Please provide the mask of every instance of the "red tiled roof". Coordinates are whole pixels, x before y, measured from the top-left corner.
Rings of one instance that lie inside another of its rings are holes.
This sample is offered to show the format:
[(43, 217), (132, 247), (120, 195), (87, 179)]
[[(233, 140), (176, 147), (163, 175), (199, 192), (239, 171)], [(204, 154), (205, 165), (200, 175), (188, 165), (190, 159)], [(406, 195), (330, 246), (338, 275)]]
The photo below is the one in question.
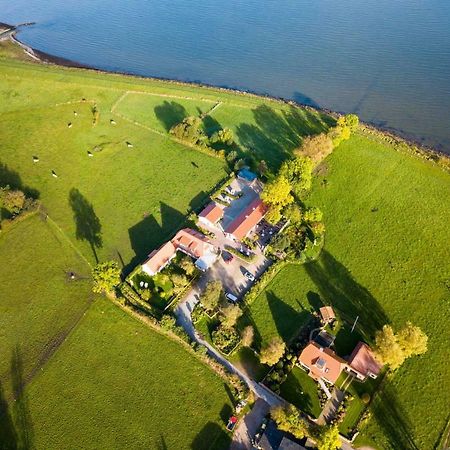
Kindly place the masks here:
[(198, 258), (204, 256), (207, 246), (211, 245), (206, 237), (201, 233), (191, 229), (187, 228), (180, 230), (172, 240), (172, 244), (177, 248), (181, 247), (184, 250), (190, 253), (193, 257)]
[(218, 205), (217, 203), (213, 202), (211, 202), (198, 216), (206, 219), (212, 223), (215, 223), (223, 217), (224, 213), (223, 208)]
[(176, 251), (176, 247), (169, 241), (164, 244), (158, 249), (151, 252), (147, 261), (143, 264), (144, 268), (148, 268), (150, 273), (157, 273), (161, 268), (165, 266), (170, 259), (175, 255)]
[(236, 218), (233, 221), (226, 229), (226, 233), (232, 234), (236, 239), (241, 240), (246, 237), (249, 232), (261, 221), (268, 209), (266, 205), (264, 205), (261, 199), (257, 198)]
[(320, 308), (320, 313), (324, 321), (328, 321), (336, 318), (333, 308), (330, 306), (325, 306)]
[(310, 342), (301, 353), (299, 359), (302, 364), (309, 368), (311, 376), (315, 378), (324, 378), (332, 383), (336, 382), (343, 369), (346, 365), (345, 361), (328, 348), (323, 348), (314, 342)]
[(378, 376), (382, 366), (376, 361), (370, 348), (368, 345), (362, 342), (359, 342), (351, 354), (348, 362), (351, 368), (365, 377), (366, 377), (371, 373)]

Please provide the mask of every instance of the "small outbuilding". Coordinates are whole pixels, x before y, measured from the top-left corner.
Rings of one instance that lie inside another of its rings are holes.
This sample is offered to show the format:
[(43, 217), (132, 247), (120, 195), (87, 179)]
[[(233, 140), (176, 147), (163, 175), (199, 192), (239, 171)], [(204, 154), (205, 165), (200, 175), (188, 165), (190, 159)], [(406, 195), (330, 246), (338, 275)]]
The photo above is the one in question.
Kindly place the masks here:
[(370, 377), (374, 379), (379, 375), (382, 367), (376, 360), (370, 347), (366, 344), (362, 342), (359, 342), (348, 359), (348, 365), (346, 370), (356, 376), (357, 379), (363, 381)]
[(320, 308), (320, 314), (323, 322), (327, 324), (328, 323), (332, 323), (336, 318), (335, 312), (331, 306), (325, 306)]
[(210, 202), (201, 212), (198, 217), (200, 223), (207, 225), (215, 225), (218, 221), (222, 219), (224, 214), (224, 208), (220, 205), (214, 202)]

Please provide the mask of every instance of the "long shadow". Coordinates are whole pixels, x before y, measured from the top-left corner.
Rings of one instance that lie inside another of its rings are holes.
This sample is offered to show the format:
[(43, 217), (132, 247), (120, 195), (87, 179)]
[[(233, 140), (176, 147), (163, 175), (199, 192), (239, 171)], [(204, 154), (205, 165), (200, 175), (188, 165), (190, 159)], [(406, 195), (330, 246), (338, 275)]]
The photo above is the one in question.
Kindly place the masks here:
[(29, 410), (28, 400), (25, 391), (25, 383), (23, 373), (23, 363), (19, 347), (16, 345), (11, 358), (11, 376), (14, 401), (13, 408), (13, 415), (15, 423), (18, 447), (19, 448), (24, 450), (33, 449), (33, 444), (34, 436), (32, 420)]
[(168, 131), (175, 125), (179, 123), (188, 116), (188, 114), (184, 106), (176, 102), (172, 101), (165, 101), (160, 105), (154, 106), (154, 111), (156, 116), (163, 126)]
[(311, 397), (309, 393), (304, 391), (304, 389), (299, 382), (299, 381), (292, 371), (288, 376), (287, 380), (281, 385), (281, 396), (298, 408), (307, 413), (313, 416), (312, 407), (312, 401)]
[(18, 438), (14, 422), (13, 421), (3, 389), (0, 381), (0, 449), (16, 450), (18, 448), (18, 444), (17, 440)]
[(229, 447), (232, 438), (227, 434), (225, 430), (216, 423), (212, 422), (208, 422), (203, 428), (197, 435), (194, 439), (190, 447), (193, 450), (209, 450), (213, 449), (217, 450), (230, 448)]
[(322, 297), (337, 310), (341, 317), (351, 323), (359, 316), (356, 328), (366, 341), (370, 342), (373, 338), (376, 330), (381, 329), (384, 324), (388, 323), (388, 319), (382, 307), (367, 289), (357, 282), (347, 268), (333, 257), (328, 251), (323, 250), (321, 256), (318, 261), (306, 264), (305, 268), (312, 281), (315, 283)]
[(291, 339), (294, 333), (300, 329), (310, 316), (310, 313), (304, 309), (300, 311), (295, 310), (294, 308), (286, 303), (271, 291), (268, 291), (266, 295), (268, 304), (272, 314), (273, 319), (277, 328), (278, 333), (283, 340), (287, 342)]
[(306, 296), (309, 303), (311, 307), (314, 311), (318, 311), (321, 307), (325, 306), (321, 299), (319, 294), (315, 292), (309, 290)]
[(95, 259), (98, 264), (99, 261), (97, 254), (97, 250), (103, 246), (101, 231), (102, 227), (99, 219), (95, 213), (93, 206), (81, 193), (77, 188), (72, 188), (69, 194), (69, 204), (73, 210), (75, 225), (76, 223), (76, 238), (79, 240), (86, 241), (89, 243)]
[(34, 199), (38, 199), (40, 195), (39, 191), (35, 189), (28, 186), (24, 185), (20, 176), (17, 172), (11, 169), (4, 163), (0, 162), (0, 187), (10, 186), (11, 189), (18, 190), (22, 191), (26, 196)]
[(320, 105), (314, 100), (310, 97), (303, 93), (299, 91), (295, 91), (293, 95), (293, 100), (298, 103), (303, 105), (310, 106), (316, 108), (320, 108)]
[(177, 210), (162, 202), (160, 202), (161, 225), (153, 215), (148, 216), (130, 228), (128, 231), (130, 242), (135, 255), (129, 263), (122, 269), (125, 276), (129, 274), (132, 269), (146, 258), (151, 251), (162, 245), (165, 241), (171, 237), (175, 229), (178, 229), (181, 225), (185, 223), (185, 216)]
[(260, 105), (253, 110), (255, 124), (243, 123), (237, 126), (236, 134), (242, 146), (259, 159), (264, 159), (271, 170), (277, 170), (283, 161), (292, 156), (293, 150), (300, 145), (304, 136), (311, 134), (316, 134), (326, 130), (328, 125), (332, 123), (332, 119), (329, 119), (325, 114), (308, 111), (297, 108), (293, 106), (280, 112), (276, 111), (267, 105)]
[(410, 422), (407, 411), (404, 409), (399, 401), (395, 388), (388, 380), (383, 386), (377, 394), (371, 406), (372, 413), (379, 426), (383, 429), (384, 434), (388, 439), (393, 448), (405, 450), (417, 450), (418, 448), (413, 439)]

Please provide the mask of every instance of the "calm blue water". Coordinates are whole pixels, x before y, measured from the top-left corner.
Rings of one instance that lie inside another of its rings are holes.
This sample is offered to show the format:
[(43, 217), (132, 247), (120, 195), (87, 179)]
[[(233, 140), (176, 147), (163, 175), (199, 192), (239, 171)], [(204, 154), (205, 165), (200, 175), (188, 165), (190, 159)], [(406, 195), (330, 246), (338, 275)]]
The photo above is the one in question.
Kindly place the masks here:
[(101, 68), (233, 87), (289, 98), (334, 110), (358, 113), (362, 119), (401, 131), (426, 143), (450, 152), (450, 0), (145, 0), (0, 0), (0, 21), (11, 23), (35, 21), (37, 25), (23, 30), (19, 38), (39, 50)]

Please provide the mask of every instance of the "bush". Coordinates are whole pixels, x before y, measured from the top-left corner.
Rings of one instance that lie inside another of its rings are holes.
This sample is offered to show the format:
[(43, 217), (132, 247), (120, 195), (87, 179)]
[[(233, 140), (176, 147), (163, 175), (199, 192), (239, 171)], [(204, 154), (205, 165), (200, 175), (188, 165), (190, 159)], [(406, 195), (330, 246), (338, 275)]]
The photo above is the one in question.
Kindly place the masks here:
[(166, 314), (164, 314), (161, 319), (160, 318), (159, 324), (162, 328), (169, 331), (173, 331), (175, 329), (176, 325), (176, 320), (173, 316)]
[(240, 340), (240, 336), (234, 328), (228, 328), (223, 326), (219, 326), (216, 330), (214, 330), (211, 337), (214, 345), (221, 351), (224, 353), (228, 353), (234, 349), (238, 344)]

